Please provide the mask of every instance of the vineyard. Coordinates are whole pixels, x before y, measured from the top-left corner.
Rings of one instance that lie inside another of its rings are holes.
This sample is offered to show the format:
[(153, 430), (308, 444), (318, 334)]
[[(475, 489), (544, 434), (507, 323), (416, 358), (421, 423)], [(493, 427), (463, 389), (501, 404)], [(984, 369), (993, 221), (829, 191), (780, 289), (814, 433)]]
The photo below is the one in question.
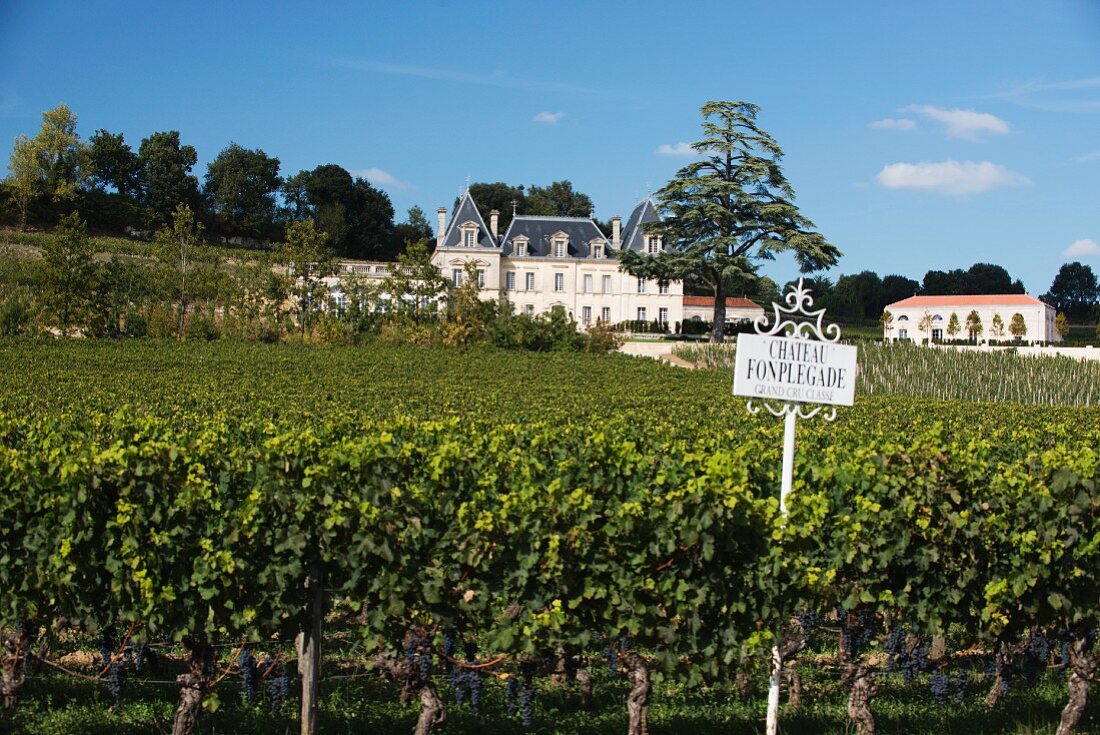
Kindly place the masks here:
[(0, 498), (0, 625), (4, 630), (0, 732), (437, 732), (684, 732), (761, 732), (769, 651), (777, 645), (785, 661), (783, 732), (1100, 732), (1087, 693), (1100, 657), (1095, 646), (1100, 608), (1100, 408), (1079, 406), (965, 403), (864, 394), (831, 425), (806, 421), (799, 429), (794, 489), (786, 519), (778, 511), (781, 422), (747, 414), (724, 372), (686, 370), (619, 356), (216, 343), (0, 341)]
[[(1100, 405), (1100, 361), (1057, 356), (1018, 356), (1014, 350), (982, 352), (953, 349), (935, 349), (903, 343), (860, 342), (859, 347), (859, 392), (864, 395), (902, 396), (950, 401), (972, 401), (1047, 405), (1092, 406)], [(700, 367), (731, 373), (735, 364), (736, 346), (731, 343), (714, 344), (679, 345), (673, 351), (675, 355)]]

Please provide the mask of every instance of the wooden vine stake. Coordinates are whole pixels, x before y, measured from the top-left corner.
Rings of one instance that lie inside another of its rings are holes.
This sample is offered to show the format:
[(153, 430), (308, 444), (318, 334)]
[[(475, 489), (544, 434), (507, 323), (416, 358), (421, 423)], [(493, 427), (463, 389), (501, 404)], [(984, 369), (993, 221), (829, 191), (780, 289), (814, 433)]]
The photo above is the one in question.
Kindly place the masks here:
[[(773, 302), (773, 319), (769, 328), (767, 316), (760, 316), (754, 324), (755, 334), (741, 334), (737, 339), (733, 394), (748, 397), (747, 408), (751, 414), (759, 413), (762, 407), (775, 417), (784, 417), (784, 432), (780, 510), (783, 517), (787, 514), (786, 499), (792, 488), (796, 421), (799, 417), (808, 419), (820, 413), (828, 422), (836, 419), (836, 405), (853, 406), (857, 359), (857, 348), (839, 344), (840, 330), (836, 324), (823, 325), (824, 309), (810, 311), (813, 301), (801, 278), (785, 297), (786, 307)], [(784, 664), (778, 638), (772, 650), (766, 725), (766, 735), (777, 735), (780, 686)]]

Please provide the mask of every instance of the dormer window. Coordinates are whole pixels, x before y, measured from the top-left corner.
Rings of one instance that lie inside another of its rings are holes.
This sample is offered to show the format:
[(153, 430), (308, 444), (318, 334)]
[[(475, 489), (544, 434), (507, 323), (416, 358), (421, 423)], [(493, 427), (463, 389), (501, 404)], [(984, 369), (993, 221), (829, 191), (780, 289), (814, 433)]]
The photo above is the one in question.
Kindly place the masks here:
[(564, 232), (559, 232), (552, 236), (551, 237), (551, 252), (553, 257), (558, 258), (562, 258), (566, 256), (567, 252), (568, 237)]
[(477, 243), (477, 238), (478, 228), (477, 224), (471, 221), (467, 221), (460, 226), (462, 233), (462, 247), (476, 247)]
[(595, 259), (604, 259), (604, 245), (601, 243), (595, 243), (592, 247), (592, 257)]
[(647, 236), (647, 254), (653, 255), (660, 252), (660, 238), (657, 236)]
[(513, 241), (514, 249), (514, 254), (518, 257), (526, 257), (528, 254), (528, 242), (527, 237), (516, 237)]

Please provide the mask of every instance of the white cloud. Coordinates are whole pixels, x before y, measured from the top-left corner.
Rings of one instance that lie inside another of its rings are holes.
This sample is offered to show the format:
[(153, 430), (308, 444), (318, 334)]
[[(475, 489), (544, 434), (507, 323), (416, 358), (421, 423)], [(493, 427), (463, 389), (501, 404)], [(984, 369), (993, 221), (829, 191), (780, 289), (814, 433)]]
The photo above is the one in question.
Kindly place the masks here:
[(919, 114), (942, 123), (946, 125), (948, 135), (955, 138), (976, 141), (984, 134), (1008, 134), (1011, 129), (1009, 123), (991, 114), (962, 109), (947, 109), (930, 105), (910, 105), (900, 111)]
[(415, 188), (412, 184), (399, 180), (391, 174), (377, 167), (351, 171), (349, 172), (354, 176), (364, 178), (372, 184), (383, 187), (390, 187), (401, 190), (405, 190)]
[(1100, 112), (1100, 76), (1055, 82), (1033, 81), (1021, 84), (1009, 90), (991, 96), (1020, 106), (1053, 112), (1090, 113)]
[(1000, 165), (988, 161), (978, 162), (967, 161), (959, 162), (951, 159), (942, 162), (896, 163), (885, 166), (875, 177), (880, 185), (893, 189), (912, 189), (948, 195), (966, 195), (979, 193), (998, 187), (1026, 185), (1032, 183), (1029, 179)]
[(1100, 256), (1100, 244), (1091, 239), (1077, 239), (1061, 253), (1065, 257), (1091, 257)]
[(656, 149), (656, 153), (660, 155), (675, 156), (693, 156), (699, 154), (692, 148), (690, 143), (684, 142), (678, 142), (674, 144), (662, 144)]
[(533, 121), (548, 124), (555, 124), (565, 116), (565, 112), (552, 112), (545, 111), (537, 113), (533, 118)]
[(1096, 160), (1100, 160), (1100, 150), (1098, 150), (1081, 156), (1075, 159), (1075, 162), (1080, 163), (1084, 163)]
[(875, 121), (868, 124), (871, 128), (892, 130), (905, 131), (913, 130), (917, 128), (917, 123), (913, 120), (906, 118), (895, 119), (891, 118)]

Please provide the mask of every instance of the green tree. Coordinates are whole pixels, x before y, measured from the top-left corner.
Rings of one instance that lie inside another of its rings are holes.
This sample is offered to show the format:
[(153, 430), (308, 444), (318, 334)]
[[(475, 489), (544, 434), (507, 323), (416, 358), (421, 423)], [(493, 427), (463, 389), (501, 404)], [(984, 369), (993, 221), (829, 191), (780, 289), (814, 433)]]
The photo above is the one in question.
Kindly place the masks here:
[(308, 184), (310, 177), (310, 172), (303, 170), (292, 176), (288, 176), (283, 182), (281, 188), (284, 205), (280, 209), (280, 216), (283, 221), (301, 221), (313, 216), (308, 197)]
[(1068, 319), (1064, 313), (1059, 312), (1056, 316), (1055, 323), (1055, 328), (1058, 334), (1063, 340), (1068, 336), (1070, 329), (1070, 325)]
[(134, 197), (138, 190), (142, 159), (125, 142), (123, 133), (112, 134), (101, 128), (88, 141), (87, 156), (89, 180), (92, 186), (103, 191), (113, 190), (124, 199), (128, 200)]
[(931, 343), (931, 329), (933, 321), (931, 314), (927, 311), (925, 311), (918, 323), (918, 328), (921, 333), (926, 334), (928, 343)]
[(44, 171), (46, 193), (54, 203), (75, 200), (85, 177), (83, 165), (85, 149), (76, 131), (77, 117), (64, 103), (42, 114), (43, 124), (36, 138), (38, 155)]
[(482, 300), (477, 264), (471, 260), (465, 264), (462, 282), (448, 292), (443, 327), (443, 342), (449, 346), (464, 347), (487, 342), (490, 336), (490, 328), (497, 315), (497, 302), (488, 300)]
[(1043, 301), (1051, 305), (1058, 311), (1065, 313), (1070, 320), (1080, 322), (1085, 321), (1093, 317), (1097, 305), (1100, 301), (1100, 291), (1096, 275), (1090, 266), (1076, 261), (1061, 266), (1048, 292), (1041, 297)]
[(87, 308), (95, 287), (96, 265), (93, 258), (94, 251), (88, 235), (87, 226), (75, 212), (61, 218), (54, 236), (49, 239), (43, 249), (43, 256), (48, 268), (49, 305), (63, 335), (69, 335), (71, 327), (85, 325)]
[(183, 205), (193, 212), (199, 203), (198, 179), (190, 173), (197, 161), (197, 151), (191, 146), (181, 145), (179, 131), (155, 132), (142, 141), (139, 148), (139, 157), (141, 161), (140, 183), (142, 190), (142, 203), (145, 208), (148, 224), (155, 228), (167, 225), (178, 212), (178, 208)]
[(992, 337), (996, 339), (1001, 339), (1004, 335), (1004, 323), (1002, 318), (999, 314), (995, 314), (992, 320), (990, 332)]
[(793, 205), (794, 192), (779, 166), (782, 152), (777, 142), (755, 122), (759, 106), (744, 102), (711, 101), (702, 107), (704, 138), (691, 146), (702, 157), (682, 168), (657, 195), (666, 218), (646, 229), (665, 238), (666, 250), (654, 256), (627, 250), (621, 252), (623, 268), (633, 275), (667, 281), (693, 277), (710, 287), (714, 296), (713, 341), (722, 341), (725, 321), (725, 301), (731, 279), (756, 277), (756, 262), (773, 259), (780, 252), (791, 251), (804, 273), (834, 265), (841, 253), (820, 234), (811, 230), (813, 224)]
[(39, 161), (39, 148), (36, 141), (21, 135), (16, 138), (12, 154), (9, 160), (9, 175), (4, 183), (19, 211), (19, 229), (25, 232), (31, 205), (43, 194), (45, 186), (45, 176)]
[(888, 337), (893, 329), (894, 318), (893, 314), (888, 310), (884, 310), (879, 318), (879, 322)]
[(1019, 313), (1015, 313), (1012, 315), (1008, 329), (1014, 338), (1019, 339), (1027, 334), (1027, 327), (1023, 316)]
[(325, 309), (328, 299), (328, 287), (323, 279), (331, 275), (335, 268), (333, 253), (327, 245), (329, 238), (328, 234), (318, 229), (313, 222), (308, 220), (303, 222), (292, 222), (287, 225), (285, 243), (280, 251), (281, 262), (287, 266), (289, 275), (293, 278), (289, 291), (294, 300), (300, 333), (304, 336), (311, 328), (314, 316)]
[(896, 302), (915, 295), (920, 291), (920, 284), (914, 280), (895, 274), (885, 276), (882, 280), (882, 301), (883, 307)]
[(960, 321), (956, 312), (952, 312), (949, 319), (946, 331), (949, 337), (953, 339), (960, 333), (961, 329)]
[[(498, 232), (502, 235), (506, 231), (513, 217), (513, 204), (517, 214), (529, 214), (526, 195), (524, 186), (513, 186), (500, 181), (492, 183), (475, 183), (470, 185), (468, 189), (471, 196), (477, 204), (479, 212), (486, 223), (490, 221), (490, 212), (495, 209), (499, 212)], [(460, 200), (456, 199), (452, 210), (456, 210)]]
[(307, 198), (312, 210), (313, 218), (319, 229), (327, 234), (336, 253), (341, 256), (355, 258), (378, 258), (387, 255), (394, 239), (393, 208), (388, 195), (361, 178), (353, 178), (349, 172), (334, 163), (316, 167), (309, 175), (306, 185)]
[(279, 160), (269, 156), (261, 150), (249, 150), (231, 142), (208, 166), (204, 189), (214, 213), (227, 234), (238, 234), (258, 238), (272, 235), (276, 214), (276, 194), (282, 182), (279, 176)]
[(593, 212), (593, 205), (589, 196), (580, 192), (575, 191), (572, 184), (569, 180), (555, 181), (546, 187), (532, 186), (526, 189), (526, 203), (525, 214), (544, 216), (590, 217)]
[(837, 281), (834, 290), (840, 302), (847, 304), (852, 304), (855, 308), (850, 315), (855, 317), (871, 319), (879, 316), (886, 305), (884, 299), (883, 284), (878, 275), (871, 271), (864, 271), (857, 274), (841, 276)]
[(983, 324), (980, 316), (976, 310), (972, 310), (966, 317), (966, 329), (970, 339), (976, 342), (983, 332)]
[(212, 256), (203, 246), (203, 225), (196, 221), (194, 213), (187, 205), (182, 203), (177, 205), (171, 219), (171, 224), (157, 232), (155, 241), (159, 249), (158, 255), (166, 270), (165, 284), (166, 290), (176, 307), (178, 327), (177, 336), (182, 339), (185, 335), (187, 314), (197, 296), (198, 288), (196, 264)]
[[(382, 283), (381, 291), (390, 295), (390, 306), (393, 313), (400, 317), (407, 317), (418, 324), (428, 319), (436, 319), (440, 296), (446, 292), (448, 284), (441, 271), (432, 262), (427, 238), (409, 244), (406, 252), (398, 255), (396, 263)], [(476, 286), (476, 270), (474, 280)]]
[(434, 232), (423, 211), (420, 207), (415, 205), (408, 210), (407, 220), (395, 226), (395, 254), (401, 252), (411, 244), (423, 241), (434, 243)]

